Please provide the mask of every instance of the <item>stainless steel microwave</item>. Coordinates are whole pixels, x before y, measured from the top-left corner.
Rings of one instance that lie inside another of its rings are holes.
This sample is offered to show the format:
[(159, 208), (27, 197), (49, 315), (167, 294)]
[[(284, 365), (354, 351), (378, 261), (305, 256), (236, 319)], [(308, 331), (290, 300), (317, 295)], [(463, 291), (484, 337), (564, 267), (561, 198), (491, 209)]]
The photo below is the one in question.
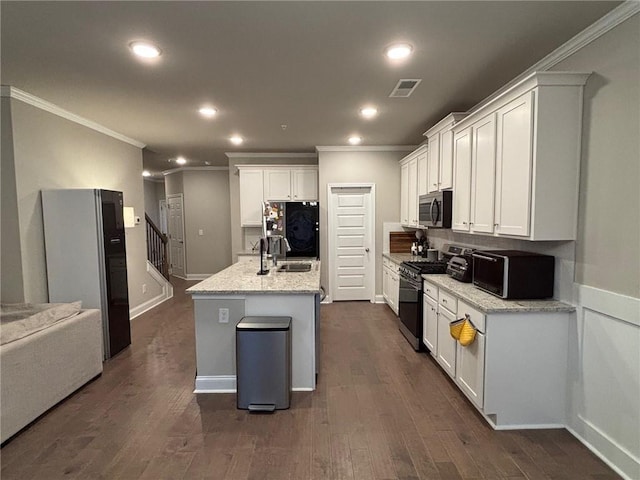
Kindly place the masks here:
[(504, 299), (540, 299), (553, 297), (554, 281), (554, 256), (514, 250), (494, 250), (492, 251), (477, 251), (472, 253), (473, 265), (473, 284), (480, 289)]
[(420, 226), (432, 228), (451, 228), (452, 214), (452, 191), (443, 191), (419, 196), (419, 222)]

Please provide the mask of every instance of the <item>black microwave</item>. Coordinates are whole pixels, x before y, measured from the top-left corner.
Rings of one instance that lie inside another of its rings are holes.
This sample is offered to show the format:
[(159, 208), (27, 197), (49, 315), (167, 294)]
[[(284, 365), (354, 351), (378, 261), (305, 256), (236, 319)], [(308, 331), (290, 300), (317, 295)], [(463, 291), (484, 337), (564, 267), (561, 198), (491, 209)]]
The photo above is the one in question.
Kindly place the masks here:
[(554, 268), (555, 260), (553, 256), (514, 250), (495, 250), (491, 251), (477, 251), (472, 254), (473, 262), (473, 285), (480, 289), (504, 299), (541, 299), (553, 297), (554, 279)]
[(419, 225), (424, 227), (437, 228), (451, 228), (452, 216), (452, 191), (448, 190), (419, 196)]

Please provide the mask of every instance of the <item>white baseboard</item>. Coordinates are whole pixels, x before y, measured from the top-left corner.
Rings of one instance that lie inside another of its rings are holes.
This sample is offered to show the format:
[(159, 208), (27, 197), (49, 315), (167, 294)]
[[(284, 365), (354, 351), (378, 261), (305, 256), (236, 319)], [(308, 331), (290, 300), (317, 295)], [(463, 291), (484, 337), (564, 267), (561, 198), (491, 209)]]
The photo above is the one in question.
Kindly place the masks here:
[[(567, 426), (567, 430), (592, 452), (619, 475), (626, 480), (637, 480), (640, 476), (640, 463), (637, 458), (634, 458), (633, 454), (620, 445), (613, 439), (607, 435), (589, 421), (579, 416), (583, 424), (583, 428), (587, 431), (587, 436), (592, 440), (589, 441), (571, 427)], [(610, 459), (615, 458), (616, 464)]]
[(375, 303), (378, 304), (385, 304), (386, 302), (383, 295), (379, 294), (377, 295), (375, 295)]
[(130, 318), (131, 320), (150, 310), (165, 301), (173, 297), (173, 287), (169, 281), (159, 272), (157, 270), (151, 263), (147, 261), (147, 271), (152, 278), (162, 287), (162, 292), (157, 296), (135, 307), (130, 309)]
[(196, 376), (194, 393), (236, 393), (236, 375), (220, 375), (218, 376)]
[[(196, 376), (195, 383), (195, 389), (193, 393), (236, 393), (237, 389), (236, 384), (236, 375), (220, 375), (218, 376)], [(303, 387), (301, 388), (292, 388), (292, 391), (314, 391), (314, 388)]]
[(172, 297), (167, 295), (166, 297), (165, 293), (161, 293), (161, 294), (135, 307), (130, 309), (130, 320), (132, 320), (155, 307), (160, 304)]

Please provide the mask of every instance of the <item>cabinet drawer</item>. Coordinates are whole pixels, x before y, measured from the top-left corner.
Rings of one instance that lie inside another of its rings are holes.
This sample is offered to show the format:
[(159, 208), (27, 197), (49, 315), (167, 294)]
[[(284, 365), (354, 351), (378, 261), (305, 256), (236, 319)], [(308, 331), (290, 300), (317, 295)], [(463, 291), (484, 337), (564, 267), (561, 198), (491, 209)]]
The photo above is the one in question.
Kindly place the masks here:
[(431, 283), (425, 280), (424, 282), (423, 280), (423, 286), (424, 294), (436, 301), (438, 301), (438, 287)]
[(391, 262), (388, 258), (384, 257), (383, 258), (383, 267), (390, 267)]
[(447, 309), (452, 313), (456, 314), (457, 310), (457, 298), (449, 293), (439, 289), (438, 296), (438, 300), (439, 304)]
[(399, 271), (399, 265), (392, 261), (390, 261), (389, 267), (391, 270), (393, 272), (397, 274)]
[(461, 318), (468, 314), (471, 320), (471, 321), (475, 327), (479, 332), (485, 333), (485, 314), (472, 307), (463, 301), (461, 299), (458, 303), (458, 307), (457, 314), (458, 318)]

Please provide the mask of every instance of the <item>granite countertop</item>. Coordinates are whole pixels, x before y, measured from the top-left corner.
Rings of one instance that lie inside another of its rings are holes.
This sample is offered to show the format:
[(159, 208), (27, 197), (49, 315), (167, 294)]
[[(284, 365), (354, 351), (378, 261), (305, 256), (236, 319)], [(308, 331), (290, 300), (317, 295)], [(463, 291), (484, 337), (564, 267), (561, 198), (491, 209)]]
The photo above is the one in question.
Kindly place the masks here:
[(426, 275), (422, 275), (422, 278), (439, 287), (453, 294), (474, 307), (486, 313), (530, 312), (571, 312), (575, 311), (575, 307), (569, 304), (555, 300), (504, 300), (483, 291), (475, 287), (470, 283), (462, 283), (452, 278), (445, 274), (430, 274)]
[(276, 271), (279, 266), (286, 263), (304, 263), (293, 261), (279, 262), (278, 267), (268, 266), (270, 273), (262, 276), (256, 274), (259, 269), (259, 261), (239, 262), (234, 264), (218, 273), (187, 289), (187, 294), (301, 294), (318, 293), (320, 289), (320, 262), (313, 260), (310, 272), (280, 272)]

